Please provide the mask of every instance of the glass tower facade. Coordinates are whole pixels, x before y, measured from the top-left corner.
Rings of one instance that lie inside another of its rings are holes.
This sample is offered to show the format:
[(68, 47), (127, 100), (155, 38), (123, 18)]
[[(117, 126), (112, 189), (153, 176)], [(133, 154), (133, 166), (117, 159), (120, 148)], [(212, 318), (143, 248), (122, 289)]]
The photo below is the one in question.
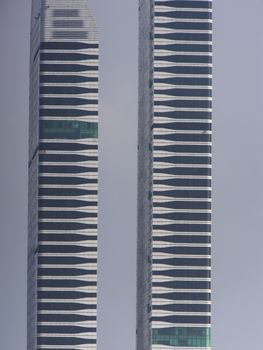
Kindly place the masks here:
[(97, 288), (97, 248), (98, 134), (98, 38), (96, 24), (89, 11), (84, 0), (32, 0), (30, 73), (29, 167), (29, 203), (28, 238), (28, 350), (66, 350), (96, 350)]
[(138, 149), (138, 230), (137, 273), (137, 350), (156, 350), (211, 349), (210, 290), (211, 267), (210, 263), (211, 245), (211, 135), (212, 91), (212, 0), (139, 0), (139, 114)]

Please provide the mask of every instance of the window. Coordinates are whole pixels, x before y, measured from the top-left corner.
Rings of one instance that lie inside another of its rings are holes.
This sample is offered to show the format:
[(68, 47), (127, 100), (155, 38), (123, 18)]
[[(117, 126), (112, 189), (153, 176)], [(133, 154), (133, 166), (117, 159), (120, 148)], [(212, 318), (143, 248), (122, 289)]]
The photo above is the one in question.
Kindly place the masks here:
[(40, 120), (40, 139), (71, 139), (94, 138), (98, 138), (98, 123), (79, 121), (55, 120)]
[(178, 327), (174, 328), (152, 329), (152, 343), (155, 344), (166, 345), (171, 346), (194, 347), (210, 347), (211, 343), (210, 328), (198, 327)]

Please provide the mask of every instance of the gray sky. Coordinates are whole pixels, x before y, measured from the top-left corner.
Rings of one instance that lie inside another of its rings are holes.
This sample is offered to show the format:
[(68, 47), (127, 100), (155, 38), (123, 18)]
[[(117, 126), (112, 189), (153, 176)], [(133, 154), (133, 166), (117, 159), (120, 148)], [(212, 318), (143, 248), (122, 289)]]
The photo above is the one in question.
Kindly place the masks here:
[[(214, 0), (214, 96), (213, 211), (213, 350), (237, 350), (259, 349), (262, 342), (262, 321), (263, 295), (262, 258), (262, 189), (263, 169), (261, 153), (263, 149), (262, 122), (263, 78), (262, 57), (263, 53), (262, 26), (263, 0)], [(90, 7), (97, 19), (100, 29), (101, 46), (100, 73), (100, 158), (99, 255), (99, 307), (98, 350), (135, 350), (136, 187), (137, 66), (137, 0), (89, 0)], [(28, 92), (28, 71), (30, 0), (0, 0), (0, 170), (0, 334), (1, 350), (26, 350), (26, 278), (27, 162)]]

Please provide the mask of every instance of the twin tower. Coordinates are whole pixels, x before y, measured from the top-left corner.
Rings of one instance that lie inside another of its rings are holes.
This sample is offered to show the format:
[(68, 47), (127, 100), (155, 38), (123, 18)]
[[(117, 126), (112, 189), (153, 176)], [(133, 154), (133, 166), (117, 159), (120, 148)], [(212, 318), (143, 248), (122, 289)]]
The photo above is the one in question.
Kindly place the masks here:
[[(139, 0), (139, 89), (138, 156), (138, 221), (137, 272), (137, 350), (210, 350), (210, 298), (211, 182), (212, 42), (212, 0)], [(87, 7), (85, 0), (34, 0), (32, 7), (30, 73), (29, 174), (28, 265), (28, 350), (97, 350), (97, 246), (98, 182), (98, 104), (99, 46), (96, 24)]]

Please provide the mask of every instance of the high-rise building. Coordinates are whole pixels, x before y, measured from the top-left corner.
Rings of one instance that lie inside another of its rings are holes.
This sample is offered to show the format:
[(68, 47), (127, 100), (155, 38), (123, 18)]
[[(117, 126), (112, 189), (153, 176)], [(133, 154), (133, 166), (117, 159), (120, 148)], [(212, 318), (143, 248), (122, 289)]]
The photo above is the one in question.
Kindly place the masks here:
[(97, 283), (97, 209), (98, 171), (97, 167), (98, 149), (98, 40), (96, 24), (87, 7), (85, 0), (32, 0), (30, 75), (29, 163), (28, 278), (28, 350), (65, 350), (96, 349)]
[(210, 330), (210, 296), (211, 182), (211, 125), (212, 31), (212, 1), (204, 0), (140, 0), (139, 15), (139, 120), (138, 153), (138, 253), (137, 270), (137, 350), (211, 349)]

